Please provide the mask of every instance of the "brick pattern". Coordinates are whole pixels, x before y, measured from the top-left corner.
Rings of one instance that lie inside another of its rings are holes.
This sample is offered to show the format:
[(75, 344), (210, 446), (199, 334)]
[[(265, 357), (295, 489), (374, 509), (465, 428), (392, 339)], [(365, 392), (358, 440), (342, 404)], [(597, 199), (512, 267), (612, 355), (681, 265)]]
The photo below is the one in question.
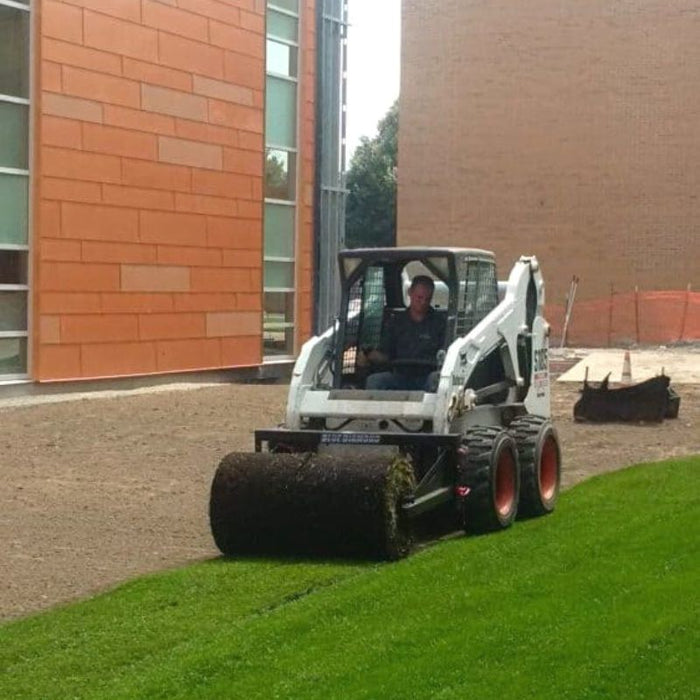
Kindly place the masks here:
[(497, 252), (500, 275), (507, 275), (513, 260), (522, 254), (536, 253), (542, 262), (549, 302), (563, 304), (573, 274), (580, 276), (577, 301), (609, 298), (611, 284), (616, 292), (659, 289), (682, 290), (691, 282), (695, 290), (700, 283), (700, 198), (696, 195), (700, 178), (700, 72), (700, 28), (695, 0), (621, 2), (560, 0), (504, 0), (482, 3), (453, 0), (403, 0), (403, 46), (398, 204), (400, 245), (423, 244), (428, 231), (433, 243), (481, 247)]
[(300, 74), (302, 78), (300, 106), (300, 177), (301, 185), (298, 198), (298, 228), (299, 232), (296, 261), (297, 288), (295, 316), (297, 329), (297, 346), (311, 335), (313, 315), (313, 267), (314, 263), (313, 244), (314, 199), (315, 103), (316, 24), (314, 18), (315, 0), (301, 0), (300, 7), (304, 7), (306, 13), (301, 25), (302, 39), (302, 47), (300, 61)]
[[(251, 365), (262, 362), (262, 219), (264, 50), (264, 1), (251, 0), (41, 0), (36, 3), (38, 59), (35, 225), (34, 336), (33, 376), (39, 380), (99, 377)], [(305, 188), (313, 182), (313, 138), (305, 138), (303, 164)], [(313, 93), (305, 88), (304, 129), (313, 135)], [(314, 82), (314, 50), (311, 42), (304, 49), (305, 82)], [(315, 0), (306, 0), (307, 39), (313, 40)], [(310, 281), (311, 248), (302, 268), (303, 297)], [(304, 204), (304, 240), (311, 237), (311, 205)], [(307, 334), (311, 323), (301, 312), (300, 327)]]

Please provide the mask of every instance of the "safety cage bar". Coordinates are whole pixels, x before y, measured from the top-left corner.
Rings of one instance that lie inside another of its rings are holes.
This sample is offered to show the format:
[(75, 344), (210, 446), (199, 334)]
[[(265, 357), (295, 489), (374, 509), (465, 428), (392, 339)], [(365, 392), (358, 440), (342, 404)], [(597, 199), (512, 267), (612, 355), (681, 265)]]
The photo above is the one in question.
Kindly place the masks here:
[(332, 362), (333, 388), (361, 388), (364, 379), (357, 366), (358, 350), (380, 346), (383, 329), (393, 314), (405, 310), (405, 297), (410, 280), (404, 269), (412, 263), (421, 263), (436, 280), (436, 296), (443, 300), (438, 312), (446, 314), (446, 331), (443, 349), (447, 348), (455, 338), (466, 334), (498, 304), (498, 285), (495, 262), (492, 253), (476, 249), (393, 248), (389, 249), (363, 249), (344, 251), (339, 255), (341, 286), (341, 311), (334, 340)]

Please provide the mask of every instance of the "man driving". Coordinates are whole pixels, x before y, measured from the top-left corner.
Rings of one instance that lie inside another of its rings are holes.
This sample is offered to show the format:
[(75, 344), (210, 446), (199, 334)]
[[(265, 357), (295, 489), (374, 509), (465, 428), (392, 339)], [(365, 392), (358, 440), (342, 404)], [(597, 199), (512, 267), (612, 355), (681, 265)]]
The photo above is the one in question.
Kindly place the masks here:
[(366, 368), (375, 365), (390, 364), (392, 370), (376, 372), (369, 375), (366, 382), (366, 389), (391, 390), (411, 390), (434, 391), (435, 376), (430, 377), (436, 368), (436, 356), (438, 351), (443, 348), (445, 336), (445, 319), (430, 306), (435, 286), (432, 279), (425, 275), (418, 275), (412, 279), (408, 293), (409, 305), (405, 312), (396, 315), (388, 324), (379, 348), (358, 352), (357, 366)]

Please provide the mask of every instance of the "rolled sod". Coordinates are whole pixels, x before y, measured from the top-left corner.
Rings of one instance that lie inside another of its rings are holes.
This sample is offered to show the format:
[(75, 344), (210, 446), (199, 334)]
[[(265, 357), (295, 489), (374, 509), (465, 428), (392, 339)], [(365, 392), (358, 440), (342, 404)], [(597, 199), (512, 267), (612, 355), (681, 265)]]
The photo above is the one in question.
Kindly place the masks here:
[(370, 457), (359, 450), (356, 456), (336, 456), (311, 454), (231, 453), (221, 461), (212, 483), (210, 502), (210, 521), (213, 537), (220, 550), (227, 555), (260, 553), (363, 557), (396, 559), (408, 554), (412, 542), (400, 512), (400, 503), (415, 487), (414, 473), (408, 460), (395, 456)]

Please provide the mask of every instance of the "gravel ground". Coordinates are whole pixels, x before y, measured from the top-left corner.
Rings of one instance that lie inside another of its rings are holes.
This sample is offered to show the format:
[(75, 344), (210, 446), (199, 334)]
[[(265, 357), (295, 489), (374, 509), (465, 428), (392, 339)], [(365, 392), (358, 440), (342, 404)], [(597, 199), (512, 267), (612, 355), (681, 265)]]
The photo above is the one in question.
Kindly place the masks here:
[[(134, 576), (217, 556), (208, 528), (208, 491), (215, 467), (222, 456), (231, 451), (253, 449), (252, 430), (276, 425), (282, 419), (288, 386), (281, 384), (227, 384), (191, 390), (160, 391), (32, 405), (6, 405), (0, 409), (4, 437), (0, 497), (0, 562), (4, 583), (0, 591), (0, 620), (6, 620), (96, 593)], [(574, 423), (571, 417), (579, 386), (554, 384), (553, 411), (563, 446), (565, 489), (589, 476), (633, 464), (677, 455), (700, 454), (700, 385), (674, 385), (682, 399), (679, 419), (658, 425), (591, 425)]]

